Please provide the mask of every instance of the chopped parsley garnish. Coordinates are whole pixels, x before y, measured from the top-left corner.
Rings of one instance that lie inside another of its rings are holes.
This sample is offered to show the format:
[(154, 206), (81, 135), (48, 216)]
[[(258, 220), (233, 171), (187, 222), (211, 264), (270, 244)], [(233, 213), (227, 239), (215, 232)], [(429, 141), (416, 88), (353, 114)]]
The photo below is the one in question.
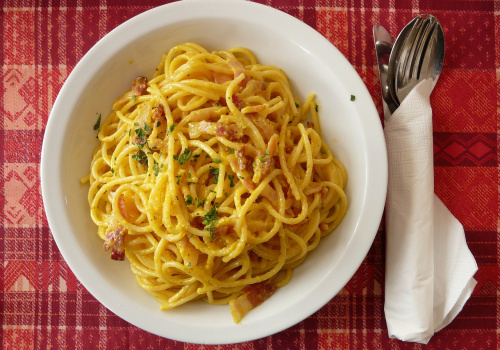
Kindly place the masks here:
[(197, 208), (201, 207), (204, 203), (206, 201), (199, 199), (201, 198), (196, 198), (197, 206)]
[(193, 204), (193, 200), (192, 196), (188, 194), (186, 197), (185, 201), (186, 205), (191, 205)]
[(131, 97), (134, 103), (136, 103), (136, 97), (133, 93), (131, 96)]
[(222, 162), (222, 160), (217, 158), (214, 158), (213, 161), (218, 164)]
[(145, 123), (144, 128), (145, 131), (151, 131), (152, 129), (149, 125)]
[(182, 165), (186, 163), (190, 158), (192, 155), (192, 151), (186, 148), (179, 156), (178, 160), (180, 165)]
[(300, 104), (296, 103), (295, 104), (296, 108), (299, 108), (300, 106)]
[(101, 114), (99, 114), (99, 116), (96, 122), (93, 127), (93, 130), (98, 130), (100, 128), (101, 118)]
[(173, 132), (174, 128), (175, 129), (176, 126), (177, 125), (173, 124), (169, 127), (168, 133), (167, 131), (167, 135), (172, 132)]
[(218, 183), (219, 169), (219, 168), (210, 167), (210, 174), (215, 175), (215, 177), (213, 179), (213, 183), (216, 184)]
[(177, 178), (177, 182), (176, 182), (178, 186), (180, 184), (180, 180), (182, 176), (183, 175), (178, 175), (174, 176)]
[(234, 179), (234, 175), (229, 174), (228, 177), (230, 181), (230, 187), (234, 187), (235, 186), (233, 181)]
[(351, 95), (350, 100), (351, 101), (355, 101), (356, 98), (355, 95)]
[(137, 143), (141, 145), (143, 145), (146, 141), (146, 134), (143, 128), (138, 128), (134, 130), (137, 137)]
[(158, 175), (160, 171), (160, 168), (158, 164), (159, 163), (155, 163), (153, 167), (153, 169), (155, 176), (159, 176)]
[(192, 157), (194, 158), (190, 161), (192, 162), (196, 162), (197, 160), (200, 156), (200, 154), (196, 154)]
[(140, 151), (136, 154), (132, 155), (132, 158), (138, 162), (143, 165), (148, 165), (148, 160), (147, 156), (145, 152), (141, 150), (138, 150)]
[(218, 207), (219, 206), (215, 205), (204, 215), (204, 219), (202, 223), (204, 225), (205, 225), (204, 229), (209, 232), (210, 236), (210, 237), (213, 241), (215, 238), (215, 232), (216, 226), (218, 223)]
[(159, 127), (161, 124), (161, 122), (159, 121), (156, 122), (156, 127)]
[(266, 162), (266, 158), (264, 157), (262, 157), (258, 159), (262, 162)]
[(316, 105), (315, 103), (315, 111), (318, 112), (318, 108), (319, 108), (317, 103)]
[(322, 154), (326, 154), (327, 153), (325, 149), (323, 148), (322, 147), (320, 151)]

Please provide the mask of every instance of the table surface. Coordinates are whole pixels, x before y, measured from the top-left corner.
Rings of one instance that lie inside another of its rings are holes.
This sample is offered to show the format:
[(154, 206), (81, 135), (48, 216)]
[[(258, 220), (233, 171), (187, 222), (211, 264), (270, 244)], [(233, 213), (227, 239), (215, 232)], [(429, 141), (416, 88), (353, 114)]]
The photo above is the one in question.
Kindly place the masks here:
[[(478, 283), (471, 297), (458, 317), (446, 328), (437, 333), (426, 346), (389, 339), (383, 311), (384, 281), (384, 227), (383, 223), (365, 260), (345, 288), (324, 307), (307, 319), (281, 333), (251, 342), (234, 345), (202, 347), (206, 349), (328, 349), (339, 348), (442, 349), (446, 348), (491, 349), (500, 348), (499, 229), (500, 35), (500, 1), (395, 1), (269, 0), (263, 2), (303, 21), (321, 33), (340, 50), (355, 68), (367, 87), (382, 117), (378, 71), (373, 47), (372, 26), (379, 22), (395, 36), (416, 14), (433, 13), (443, 25), (446, 43), (446, 56), (443, 72), (432, 96), (434, 137), (435, 191), (449, 209), (463, 223), (468, 244), (479, 266), (476, 276)], [(155, 0), (141, 1), (48, 1), (1, 1), (0, 19), (3, 39), (0, 44), (0, 163), (0, 344), (7, 349), (83, 348), (118, 349), (199, 349), (198, 345), (182, 343), (158, 337), (129, 324), (110, 312), (86, 291), (65, 263), (53, 239), (44, 213), (40, 185), (40, 156), (45, 126), (53, 103), (64, 81), (82, 56), (105, 34), (128, 19), (163, 3)]]

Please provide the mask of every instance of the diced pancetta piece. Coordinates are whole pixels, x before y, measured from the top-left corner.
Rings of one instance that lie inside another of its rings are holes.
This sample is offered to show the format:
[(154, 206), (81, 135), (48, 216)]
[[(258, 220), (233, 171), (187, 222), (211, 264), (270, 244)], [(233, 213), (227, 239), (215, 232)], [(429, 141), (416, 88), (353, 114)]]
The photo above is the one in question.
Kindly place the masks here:
[(107, 251), (111, 248), (111, 259), (121, 261), (125, 259), (124, 243), (123, 238), (123, 234), (124, 226), (119, 226), (114, 228), (109, 231), (107, 231), (105, 235), (104, 250)]
[(238, 84), (241, 86), (245, 86), (248, 82), (248, 77), (245, 73), (245, 69), (242, 63), (240, 62), (236, 59), (230, 59), (228, 62), (229, 67), (233, 70), (235, 80), (239, 75), (243, 74), (245, 75), (244, 79)]
[(273, 158), (276, 152), (278, 144), (278, 140), (279, 138), (277, 134), (274, 134), (269, 140), (265, 155), (258, 160), (260, 160), (258, 163), (261, 169), (261, 176), (264, 176), (268, 174), (271, 168), (271, 166), (273, 162)]
[(211, 106), (213, 107), (209, 107), (192, 111), (187, 117), (189, 120), (189, 122), (208, 121), (213, 121), (215, 120), (222, 115), (227, 113), (227, 107), (215, 106)]
[(142, 95), (147, 88), (147, 78), (143, 76), (141, 76), (132, 81), (132, 94), (136, 96), (138, 96)]
[(189, 135), (191, 139), (198, 138), (203, 134), (207, 134), (214, 135), (216, 130), (217, 125), (216, 123), (204, 121), (199, 121), (201, 122), (195, 122), (189, 123), (188, 128)]
[(125, 220), (129, 222), (133, 222), (134, 221), (141, 215), (140, 211), (136, 207), (134, 199), (132, 197), (128, 196), (121, 195), (118, 200), (118, 205), (120, 213)]
[(223, 84), (229, 81), (233, 80), (234, 76), (233, 76), (219, 72), (213, 72), (214, 82), (218, 84)]
[(237, 124), (233, 123), (218, 122), (217, 125), (215, 132), (216, 135), (224, 137), (230, 141), (235, 141), (240, 140), (243, 136), (243, 127)]
[(266, 300), (276, 291), (276, 285), (268, 281), (265, 281), (252, 285), (247, 286), (242, 289), (243, 294), (237, 298), (230, 301), (229, 303), (232, 316), (235, 323), (239, 323), (246, 313), (251, 310), (263, 303)]
[(152, 116), (152, 119), (157, 122), (162, 122), (166, 121), (165, 114), (165, 110), (163, 105), (161, 104), (159, 104), (155, 109), (155, 110)]

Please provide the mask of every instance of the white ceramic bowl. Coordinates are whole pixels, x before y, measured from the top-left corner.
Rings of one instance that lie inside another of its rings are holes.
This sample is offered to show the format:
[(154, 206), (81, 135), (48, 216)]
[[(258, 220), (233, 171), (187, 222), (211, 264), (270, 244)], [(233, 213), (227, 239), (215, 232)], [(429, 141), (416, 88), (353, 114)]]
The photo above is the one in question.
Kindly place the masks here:
[[(71, 73), (56, 99), (46, 127), (41, 160), (41, 180), (43, 199), (50, 228), (61, 253), (78, 279), (93, 296), (121, 318), (147, 331), (171, 339), (194, 343), (221, 344), (248, 341), (276, 333), (294, 325), (314, 313), (334, 297), (349, 280), (363, 261), (373, 241), (380, 222), (386, 197), (387, 167), (385, 143), (379, 117), (369, 93), (354, 69), (338, 50), (316, 31), (298, 20), (273, 8), (245, 1), (225, 0), (202, 1), (188, 0), (162, 6), (146, 12), (124, 23), (104, 37), (82, 59)], [(247, 314), (240, 324), (234, 324), (228, 306), (215, 306), (197, 302), (168, 311), (160, 311), (156, 300), (139, 287), (127, 262), (114, 262), (103, 250), (94, 225), (90, 218), (87, 200), (87, 186), (79, 184), (79, 178), (88, 174), (92, 151), (97, 144), (96, 133), (93, 129), (98, 113), (107, 116), (115, 98), (119, 97), (135, 77), (142, 75), (151, 76), (162, 55), (173, 46), (188, 41), (194, 41), (212, 50), (241, 46), (252, 49), (261, 63), (277, 65), (288, 73), (295, 92), (302, 100), (311, 92), (317, 93), (324, 136), (334, 152), (346, 166), (349, 177), (347, 191), (349, 209), (341, 225), (321, 242), (319, 246), (294, 273), (292, 281), (259, 307)]]

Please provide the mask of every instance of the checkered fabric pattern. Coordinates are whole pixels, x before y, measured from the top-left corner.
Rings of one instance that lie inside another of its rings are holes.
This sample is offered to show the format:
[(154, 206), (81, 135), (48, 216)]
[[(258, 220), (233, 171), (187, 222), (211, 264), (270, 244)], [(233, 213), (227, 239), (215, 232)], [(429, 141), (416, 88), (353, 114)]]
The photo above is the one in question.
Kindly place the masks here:
[(79, 0), (5, 0), (0, 2), (0, 210), (0, 344), (6, 349), (251, 349), (493, 349), (500, 347), (500, 260), (499, 189), (500, 81), (500, 1), (364, 0), (275, 0), (259, 1), (294, 16), (319, 31), (341, 51), (356, 69), (370, 92), (381, 116), (382, 110), (378, 73), (373, 46), (372, 26), (379, 22), (394, 35), (418, 13), (433, 13), (445, 27), (446, 57), (443, 72), (432, 96), (434, 118), (435, 192), (464, 226), (468, 244), (479, 266), (476, 276), (478, 284), (463, 310), (449, 326), (435, 335), (427, 346), (406, 343), (388, 338), (383, 309), (384, 279), (384, 228), (382, 223), (371, 250), (355, 275), (340, 293), (315, 314), (281, 333), (251, 342), (222, 346), (201, 346), (173, 341), (150, 334), (127, 323), (109, 311), (83, 288), (66, 264), (53, 240), (44, 212), (40, 187), (40, 155), (45, 126), (53, 103), (64, 81), (81, 57), (105, 34), (128, 19), (163, 3), (159, 1)]

